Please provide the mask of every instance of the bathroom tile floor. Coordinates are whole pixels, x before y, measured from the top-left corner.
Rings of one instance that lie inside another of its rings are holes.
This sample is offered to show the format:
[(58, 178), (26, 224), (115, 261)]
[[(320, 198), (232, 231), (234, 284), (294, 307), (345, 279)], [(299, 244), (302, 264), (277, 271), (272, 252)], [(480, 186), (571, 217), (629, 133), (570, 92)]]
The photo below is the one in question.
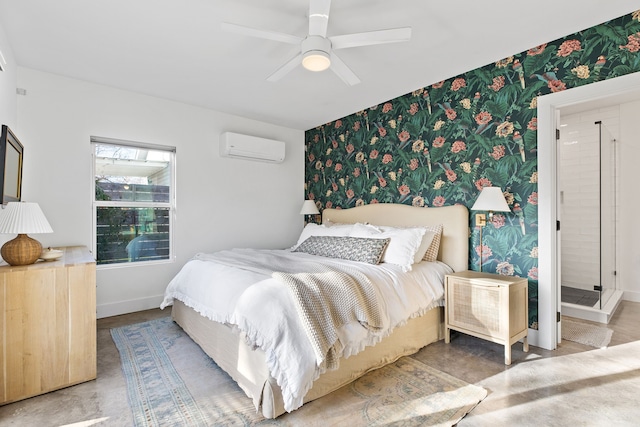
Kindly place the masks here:
[(561, 301), (564, 303), (568, 303), (580, 305), (589, 307), (593, 307), (597, 303), (599, 299), (599, 292), (595, 291), (574, 288), (566, 286), (561, 286)]

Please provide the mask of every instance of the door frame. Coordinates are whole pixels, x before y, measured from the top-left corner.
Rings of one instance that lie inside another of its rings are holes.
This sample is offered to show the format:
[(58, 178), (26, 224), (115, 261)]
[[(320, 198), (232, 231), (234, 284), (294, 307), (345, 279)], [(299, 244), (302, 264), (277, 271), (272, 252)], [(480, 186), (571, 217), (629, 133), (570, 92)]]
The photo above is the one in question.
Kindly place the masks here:
[(559, 271), (556, 223), (557, 219), (556, 140), (556, 121), (557, 111), (561, 108), (594, 101), (602, 105), (614, 105), (640, 98), (640, 72), (614, 78), (563, 91), (538, 97), (537, 103), (538, 131), (538, 248), (538, 330), (531, 331), (531, 344), (547, 349), (554, 350), (561, 339), (560, 326), (556, 320), (561, 306), (558, 277)]

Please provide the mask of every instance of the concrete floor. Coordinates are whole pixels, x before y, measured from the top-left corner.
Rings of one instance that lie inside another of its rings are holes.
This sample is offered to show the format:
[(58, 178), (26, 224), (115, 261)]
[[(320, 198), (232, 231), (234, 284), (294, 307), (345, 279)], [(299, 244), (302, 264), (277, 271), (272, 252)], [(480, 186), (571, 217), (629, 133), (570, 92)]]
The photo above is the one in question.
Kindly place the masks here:
[[(465, 381), (484, 387), (490, 394), (459, 423), (460, 427), (473, 426), (640, 426), (640, 303), (623, 301), (607, 327), (614, 330), (612, 339), (607, 349), (596, 349), (569, 341), (563, 341), (554, 352), (530, 346), (530, 353), (523, 353), (521, 343), (513, 344), (512, 366), (503, 365), (503, 347), (464, 335), (458, 335), (449, 345), (439, 342), (429, 346), (419, 352), (416, 358)], [(572, 319), (580, 322), (594, 323), (576, 319)]]
[[(554, 352), (530, 346), (530, 353), (523, 353), (521, 343), (513, 345), (512, 366), (504, 366), (504, 347), (461, 334), (455, 334), (450, 345), (440, 341), (423, 349), (412, 357), (463, 380), (482, 386), (489, 391), (488, 397), (460, 422), (458, 426), (640, 426), (640, 407), (638, 400), (640, 389), (640, 303), (624, 301), (608, 326), (615, 331), (608, 349), (596, 349), (565, 340)], [(131, 422), (118, 353), (111, 339), (109, 328), (169, 315), (169, 311), (150, 310), (98, 320), (98, 376), (97, 380), (0, 407), (0, 426), (128, 426)]]

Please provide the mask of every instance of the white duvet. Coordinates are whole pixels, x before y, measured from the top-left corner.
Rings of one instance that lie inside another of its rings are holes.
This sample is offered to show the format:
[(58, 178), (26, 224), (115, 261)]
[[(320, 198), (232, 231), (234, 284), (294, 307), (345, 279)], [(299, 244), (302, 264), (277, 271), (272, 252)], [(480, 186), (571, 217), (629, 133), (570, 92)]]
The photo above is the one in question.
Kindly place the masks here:
[(366, 275), (376, 287), (380, 305), (385, 310), (383, 334), (373, 334), (357, 323), (344, 326), (337, 332), (344, 347), (342, 356), (348, 357), (379, 341), (397, 327), (435, 307), (442, 304), (444, 275), (453, 271), (442, 262), (422, 262), (413, 265), (412, 272), (403, 272), (400, 266), (385, 263), (377, 265), (321, 257), (285, 250), (234, 249), (209, 255), (199, 254), (186, 264), (166, 288), (162, 309), (177, 299), (211, 320), (234, 325), (245, 334), (248, 345), (264, 350), (268, 369), (282, 390), (285, 410), (292, 411), (301, 406), (306, 393), (325, 368), (316, 364), (316, 357), (296, 311), (293, 298), (285, 285), (270, 276), (275, 271), (262, 267), (248, 267), (239, 262), (232, 262), (233, 258), (258, 260), (258, 265), (281, 265), (286, 262), (295, 265), (311, 261), (319, 262), (329, 267), (345, 263)]

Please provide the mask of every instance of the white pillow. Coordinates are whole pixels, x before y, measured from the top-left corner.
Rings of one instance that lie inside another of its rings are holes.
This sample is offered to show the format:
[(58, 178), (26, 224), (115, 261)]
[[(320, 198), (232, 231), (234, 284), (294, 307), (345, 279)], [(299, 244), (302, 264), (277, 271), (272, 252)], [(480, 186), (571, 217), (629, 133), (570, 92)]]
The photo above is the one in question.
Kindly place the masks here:
[(390, 238), (390, 241), (383, 255), (382, 262), (390, 263), (398, 265), (402, 267), (403, 271), (411, 271), (411, 266), (415, 261), (416, 254), (422, 243), (426, 230), (419, 227), (405, 228), (383, 227), (361, 224), (354, 224), (350, 237), (381, 238)]
[(419, 246), (414, 255), (413, 262), (414, 264), (420, 262), (425, 258), (426, 254), (433, 242), (434, 238), (436, 238), (437, 232), (430, 227), (425, 226), (413, 227), (401, 227), (379, 226), (378, 228), (382, 231), (391, 231), (409, 229), (420, 228), (425, 230), (422, 240)]
[(303, 242), (310, 236), (340, 236), (345, 237), (349, 236), (351, 231), (353, 227), (353, 224), (337, 224), (330, 227), (313, 223), (308, 223), (303, 230), (300, 235), (297, 242), (290, 250), (294, 250)]

